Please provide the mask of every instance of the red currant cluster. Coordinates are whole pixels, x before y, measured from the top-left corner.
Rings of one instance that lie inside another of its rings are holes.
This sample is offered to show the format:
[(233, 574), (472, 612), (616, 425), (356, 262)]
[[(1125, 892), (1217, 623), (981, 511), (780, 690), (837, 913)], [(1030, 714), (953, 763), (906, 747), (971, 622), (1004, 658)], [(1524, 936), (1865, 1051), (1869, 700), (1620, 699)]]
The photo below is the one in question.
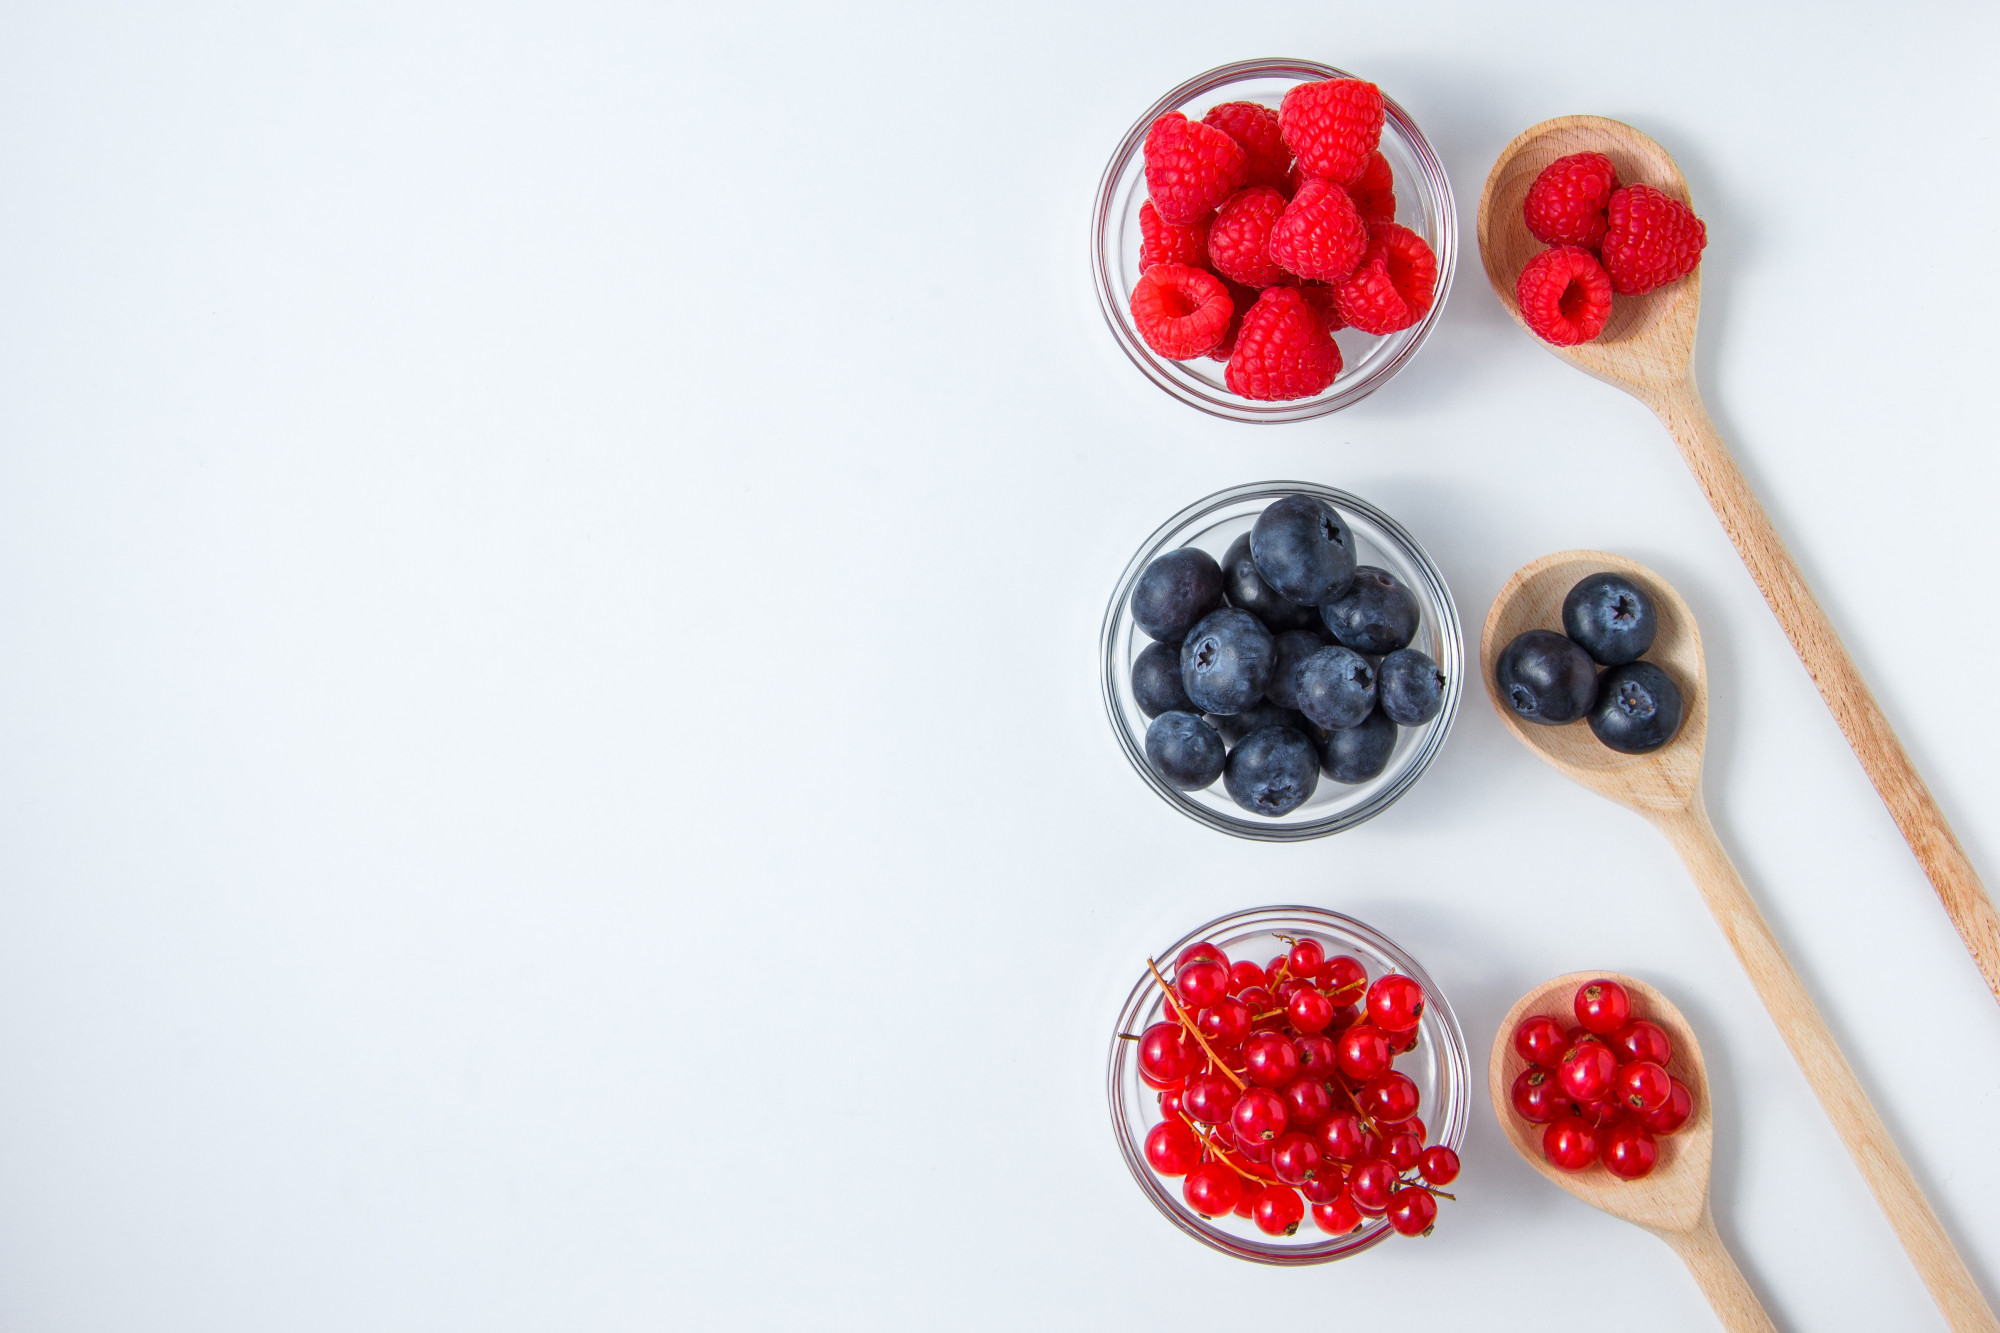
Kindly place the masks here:
[(1391, 1067), (1396, 1056), (1415, 1049), (1425, 999), (1420, 986), (1405, 975), (1387, 973), (1370, 984), (1365, 967), (1350, 955), (1329, 956), (1315, 939), (1279, 936), (1291, 948), (1265, 965), (1231, 960), (1211, 942), (1192, 944), (1178, 956), (1171, 986), (1154, 966), (1170, 1017), (1137, 1036), (1141, 1079), (1159, 1092), (1162, 1120), (1149, 1132), (1144, 1149), (1149, 1164), (1163, 1176), (1184, 1177), (1183, 1197), (1204, 1218), (1231, 1214), (1252, 1220), (1266, 1235), (1293, 1235), (1310, 1207), (1315, 1224), (1330, 1236), (1348, 1235), (1368, 1217), (1384, 1215), (1401, 1235), (1428, 1235), (1436, 1218), (1438, 1189), (1456, 1178), (1461, 1164), (1452, 1148), (1426, 1145), (1417, 1083)]
[(1566, 1028), (1553, 1017), (1538, 1015), (1521, 1020), (1513, 1035), (1514, 1049), (1528, 1064), (1512, 1085), (1511, 1100), (1516, 1113), (1531, 1123), (1545, 1125), (1542, 1148), (1548, 1161), (1563, 1171), (1578, 1172), (1599, 1161), (1620, 1179), (1638, 1179), (1650, 1173), (1658, 1161), (1657, 1138), (1678, 1132), (1693, 1113), (1692, 1095), (1686, 1085), (1666, 1071), (1672, 1052), (1667, 1034), (1655, 1023), (1633, 1016), (1629, 992), (1615, 980), (1595, 979), (1577, 988), (1572, 1004), (1577, 1025)]

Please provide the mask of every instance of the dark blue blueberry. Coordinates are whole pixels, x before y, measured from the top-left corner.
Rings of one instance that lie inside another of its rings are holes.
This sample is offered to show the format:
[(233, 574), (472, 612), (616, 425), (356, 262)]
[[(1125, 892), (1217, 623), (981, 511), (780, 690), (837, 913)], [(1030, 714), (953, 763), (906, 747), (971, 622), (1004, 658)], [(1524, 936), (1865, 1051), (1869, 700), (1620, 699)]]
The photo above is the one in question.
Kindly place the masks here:
[(1294, 709), (1284, 708), (1265, 702), (1261, 702), (1239, 713), (1210, 715), (1206, 720), (1232, 745), (1239, 742), (1252, 732), (1271, 726), (1282, 726), (1303, 731), (1307, 725), (1303, 715)]
[(1298, 707), (1296, 685), (1296, 669), (1305, 658), (1327, 645), (1323, 636), (1311, 630), (1286, 630), (1276, 635), (1273, 675), (1265, 697), (1282, 708), (1294, 709)]
[(1195, 623), (1222, 604), (1222, 578), (1219, 564), (1206, 552), (1190, 546), (1164, 553), (1149, 564), (1136, 581), (1130, 599), (1131, 614), (1139, 628), (1155, 640), (1175, 644), (1180, 643)]
[(1562, 611), (1564, 629), (1599, 665), (1614, 666), (1636, 661), (1652, 646), (1657, 632), (1657, 619), (1651, 599), (1630, 580), (1612, 573), (1598, 573), (1581, 580), (1567, 593)]
[(1309, 800), (1316, 788), (1319, 772), (1319, 754), (1308, 737), (1289, 727), (1266, 727), (1251, 733), (1229, 753), (1224, 779), (1225, 789), (1238, 804), (1250, 812), (1269, 817), (1283, 816)]
[(1250, 535), (1250, 549), (1257, 570), (1267, 584), (1290, 602), (1318, 607), (1344, 594), (1356, 571), (1356, 541), (1344, 521), (1330, 506), (1314, 497), (1294, 494), (1275, 501), (1257, 517)]
[(1322, 768), (1328, 779), (1347, 784), (1358, 784), (1376, 777), (1386, 768), (1395, 748), (1398, 732), (1396, 724), (1378, 709), (1357, 726), (1328, 731), (1321, 750)]
[(1156, 641), (1148, 645), (1132, 663), (1131, 682), (1135, 699), (1143, 713), (1150, 718), (1171, 711), (1197, 712), (1182, 685), (1178, 646)]
[(1599, 741), (1617, 752), (1640, 755), (1661, 748), (1674, 738), (1682, 724), (1684, 713), (1682, 694), (1674, 682), (1659, 666), (1640, 660), (1608, 669), (1599, 680), (1597, 702), (1589, 714), (1589, 725)]
[(1224, 769), (1228, 754), (1222, 737), (1199, 716), (1193, 712), (1168, 711), (1155, 718), (1148, 728), (1145, 744), (1147, 756), (1154, 769), (1171, 785), (1182, 790), (1199, 790), (1210, 786)]
[(1517, 715), (1527, 721), (1549, 725), (1567, 724), (1585, 716), (1597, 696), (1596, 667), (1586, 650), (1565, 636), (1546, 630), (1530, 630), (1517, 637), (1503, 650), (1495, 667), (1495, 678), (1502, 697)]
[(1404, 647), (1412, 641), (1420, 621), (1420, 607), (1413, 594), (1385, 570), (1363, 565), (1357, 569), (1348, 592), (1319, 608), (1324, 625), (1338, 643), (1368, 655), (1382, 655)]
[(1296, 687), (1300, 709), (1308, 719), (1320, 726), (1338, 730), (1358, 725), (1376, 708), (1377, 684), (1375, 669), (1358, 653), (1342, 646), (1325, 646), (1298, 665)]
[(1181, 645), (1180, 662), (1183, 686), (1190, 700), (1204, 713), (1235, 713), (1255, 705), (1269, 685), (1275, 654), (1273, 637), (1261, 622), (1249, 612), (1232, 607), (1209, 612), (1192, 630)]
[(1415, 727), (1430, 721), (1441, 711), (1446, 679), (1439, 665), (1427, 655), (1413, 648), (1401, 648), (1384, 657), (1378, 667), (1378, 694), (1380, 710), (1396, 725)]
[(1273, 633), (1296, 628), (1316, 630), (1320, 623), (1316, 609), (1287, 600), (1271, 588), (1257, 571), (1250, 549), (1250, 535), (1246, 533), (1235, 539), (1227, 550), (1221, 565), (1228, 604), (1247, 610), (1259, 617)]

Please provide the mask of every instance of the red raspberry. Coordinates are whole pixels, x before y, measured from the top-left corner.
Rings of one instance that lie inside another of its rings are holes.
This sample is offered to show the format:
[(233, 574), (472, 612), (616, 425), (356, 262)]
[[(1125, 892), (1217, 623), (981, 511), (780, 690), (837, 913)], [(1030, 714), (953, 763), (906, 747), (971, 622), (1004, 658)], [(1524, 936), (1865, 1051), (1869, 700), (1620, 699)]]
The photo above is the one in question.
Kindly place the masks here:
[(1437, 258), (1420, 235), (1396, 223), (1377, 223), (1369, 226), (1369, 246), (1353, 275), (1335, 288), (1340, 315), (1354, 328), (1380, 336), (1410, 327), (1427, 313), (1434, 297), (1438, 271)]
[(1259, 288), (1277, 284), (1288, 276), (1268, 250), (1275, 225), (1288, 208), (1283, 194), (1268, 187), (1250, 187), (1231, 196), (1220, 209), (1210, 227), (1208, 253), (1214, 271), (1237, 282)]
[(1158, 263), (1175, 263), (1204, 268), (1208, 263), (1208, 240), (1209, 224), (1206, 218), (1184, 226), (1165, 222), (1159, 217), (1156, 207), (1149, 200), (1141, 204), (1139, 218), (1142, 240), (1140, 251), (1140, 269), (1141, 273)]
[(1527, 227), (1536, 238), (1548, 244), (1597, 247), (1606, 233), (1605, 209), (1617, 185), (1615, 169), (1608, 156), (1594, 151), (1563, 156), (1544, 169), (1530, 186), (1524, 202), (1524, 215)]
[(1393, 187), (1393, 172), (1387, 160), (1378, 150), (1371, 155), (1359, 178), (1346, 188), (1363, 222), (1389, 222), (1395, 220), (1396, 202)]
[(1170, 112), (1155, 120), (1144, 143), (1144, 172), (1152, 202), (1163, 220), (1184, 225), (1199, 221), (1245, 182), (1248, 157), (1234, 139), (1216, 128), (1188, 120), (1181, 112)]
[(1224, 279), (1224, 285), (1231, 299), (1234, 312), (1221, 342), (1207, 354), (1209, 358), (1221, 362), (1227, 362), (1232, 355), (1244, 315), (1256, 301), (1259, 294), (1257, 290)]
[(1248, 399), (1274, 401), (1310, 397), (1330, 386), (1342, 365), (1338, 347), (1303, 296), (1295, 288), (1274, 287), (1264, 291), (1244, 317), (1235, 349), (1224, 374), (1229, 390)]
[(1269, 247), (1271, 257), (1292, 273), (1311, 280), (1338, 281), (1351, 273), (1365, 252), (1369, 239), (1367, 228), (1343, 187), (1313, 176), (1304, 182), (1270, 234)]
[(1283, 138), (1305, 173), (1343, 184), (1356, 180), (1367, 166), (1369, 156), (1376, 150), (1385, 119), (1384, 101), (1377, 85), (1357, 79), (1337, 79), (1297, 84), (1284, 95), (1279, 114)]
[(1688, 274), (1697, 266), (1706, 243), (1705, 226), (1687, 205), (1649, 186), (1636, 183), (1613, 192), (1608, 205), (1608, 226), (1600, 252), (1613, 289), (1620, 295), (1640, 295)]
[(1277, 111), (1261, 104), (1241, 101), (1218, 104), (1204, 116), (1202, 122), (1227, 134), (1245, 150), (1248, 163), (1247, 184), (1289, 190), (1292, 153), (1283, 140)]
[(1517, 282), (1517, 299), (1523, 320), (1538, 337), (1556, 346), (1571, 346), (1593, 340), (1601, 332), (1612, 309), (1613, 284), (1605, 269), (1588, 250), (1578, 246), (1560, 246), (1542, 251), (1527, 263)]
[(1143, 340), (1157, 353), (1172, 360), (1188, 360), (1205, 354), (1223, 338), (1234, 310), (1221, 280), (1202, 270), (1179, 264), (1158, 264), (1147, 270), (1133, 287), (1130, 310)]
[(1339, 312), (1337, 298), (1338, 288), (1325, 282), (1300, 282), (1297, 288), (1309, 306), (1320, 319), (1330, 333), (1346, 327), (1346, 322)]

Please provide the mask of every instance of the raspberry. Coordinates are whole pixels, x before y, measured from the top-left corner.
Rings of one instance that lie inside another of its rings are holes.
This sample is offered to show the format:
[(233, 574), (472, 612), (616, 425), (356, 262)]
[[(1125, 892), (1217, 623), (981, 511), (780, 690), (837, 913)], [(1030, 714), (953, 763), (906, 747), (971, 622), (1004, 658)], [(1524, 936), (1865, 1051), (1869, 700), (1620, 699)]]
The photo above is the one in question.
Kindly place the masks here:
[(1276, 287), (1265, 290), (1244, 317), (1235, 349), (1224, 373), (1229, 390), (1248, 399), (1270, 401), (1297, 399), (1315, 395), (1330, 385), (1341, 368), (1340, 352), (1325, 327), (1296, 288)]
[(1620, 295), (1640, 295), (1686, 275), (1698, 265), (1706, 240), (1705, 226), (1688, 206), (1650, 186), (1634, 184), (1613, 192), (1607, 208), (1608, 224), (1600, 252), (1612, 287)]
[(1393, 173), (1387, 160), (1378, 150), (1371, 155), (1359, 178), (1346, 188), (1363, 222), (1389, 222), (1395, 220), (1396, 202), (1393, 187)]
[(1438, 270), (1436, 257), (1421, 236), (1395, 222), (1370, 225), (1368, 249), (1351, 277), (1336, 286), (1336, 300), (1342, 317), (1354, 328), (1380, 336), (1412, 326), (1429, 310), (1435, 293)]
[(1227, 134), (1245, 150), (1248, 164), (1247, 184), (1289, 190), (1292, 154), (1283, 141), (1277, 111), (1257, 103), (1240, 101), (1218, 104), (1204, 116), (1202, 122)]
[(1544, 169), (1530, 186), (1524, 202), (1524, 217), (1529, 231), (1543, 243), (1596, 248), (1603, 239), (1607, 225), (1605, 209), (1617, 185), (1615, 169), (1608, 156), (1594, 151), (1563, 156)]
[(1588, 250), (1578, 246), (1560, 246), (1545, 250), (1528, 262), (1517, 281), (1517, 298), (1522, 317), (1532, 332), (1555, 346), (1571, 346), (1593, 340), (1602, 330), (1613, 306), (1612, 282), (1605, 269)]
[(1366, 250), (1369, 238), (1366, 227), (1343, 187), (1316, 177), (1307, 178), (1270, 233), (1269, 255), (1286, 269), (1306, 279), (1337, 282), (1352, 272)]
[(1286, 271), (1276, 263), (1268, 248), (1274, 227), (1288, 208), (1283, 194), (1268, 187), (1251, 187), (1232, 195), (1222, 206), (1210, 228), (1208, 252), (1214, 271), (1239, 283), (1258, 288), (1274, 285), (1286, 278)]
[(1150, 267), (1135, 284), (1131, 298), (1131, 312), (1143, 340), (1152, 350), (1171, 360), (1188, 360), (1205, 354), (1221, 340), (1233, 315), (1232, 303), (1220, 279), (1204, 271), (1185, 265), (1166, 263)]
[(1354, 79), (1335, 79), (1297, 84), (1284, 95), (1279, 112), (1282, 136), (1305, 173), (1343, 184), (1356, 180), (1367, 166), (1369, 156), (1376, 150), (1386, 116), (1381, 91), (1372, 83)]
[(1255, 302), (1259, 294), (1257, 290), (1224, 279), (1224, 285), (1231, 299), (1233, 307), (1232, 317), (1221, 342), (1207, 354), (1209, 358), (1221, 362), (1227, 362), (1233, 353), (1243, 316)]
[(1152, 202), (1163, 220), (1182, 225), (1198, 222), (1246, 181), (1248, 160), (1242, 147), (1226, 133), (1207, 125), (1189, 121), (1181, 112), (1169, 112), (1153, 122), (1144, 144), (1144, 172)]
[(1175, 263), (1204, 268), (1208, 262), (1208, 223), (1205, 219), (1183, 225), (1164, 222), (1159, 216), (1156, 208), (1149, 200), (1141, 204), (1139, 218), (1142, 240), (1140, 251), (1140, 269), (1142, 273), (1157, 263)]
[(1331, 284), (1310, 281), (1300, 283), (1297, 288), (1315, 314), (1319, 317), (1329, 332), (1335, 332), (1347, 326), (1338, 309), (1337, 288)]

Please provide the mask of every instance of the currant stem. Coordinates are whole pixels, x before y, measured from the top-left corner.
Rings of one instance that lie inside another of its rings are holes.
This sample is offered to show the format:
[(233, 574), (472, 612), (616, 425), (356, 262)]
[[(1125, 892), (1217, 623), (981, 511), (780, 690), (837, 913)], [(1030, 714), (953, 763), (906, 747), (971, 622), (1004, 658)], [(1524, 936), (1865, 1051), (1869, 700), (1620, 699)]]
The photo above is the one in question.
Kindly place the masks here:
[(1153, 959), (1147, 958), (1147, 966), (1165, 994), (1168, 1006), (1181, 1026), (1195, 1039), (1214, 1065), (1228, 1075), (1240, 1091), (1247, 1091), (1247, 1083), (1223, 1062), (1196, 1027), (1187, 1017), (1172, 988), (1161, 973)]
[(1226, 1150), (1216, 1146), (1212, 1141), (1214, 1130), (1205, 1135), (1184, 1112), (1179, 1112), (1180, 1117), (1209, 1153), (1212, 1159), (1221, 1162), (1239, 1175), (1261, 1186), (1271, 1183), (1264, 1178), (1244, 1170), (1228, 1158)]

